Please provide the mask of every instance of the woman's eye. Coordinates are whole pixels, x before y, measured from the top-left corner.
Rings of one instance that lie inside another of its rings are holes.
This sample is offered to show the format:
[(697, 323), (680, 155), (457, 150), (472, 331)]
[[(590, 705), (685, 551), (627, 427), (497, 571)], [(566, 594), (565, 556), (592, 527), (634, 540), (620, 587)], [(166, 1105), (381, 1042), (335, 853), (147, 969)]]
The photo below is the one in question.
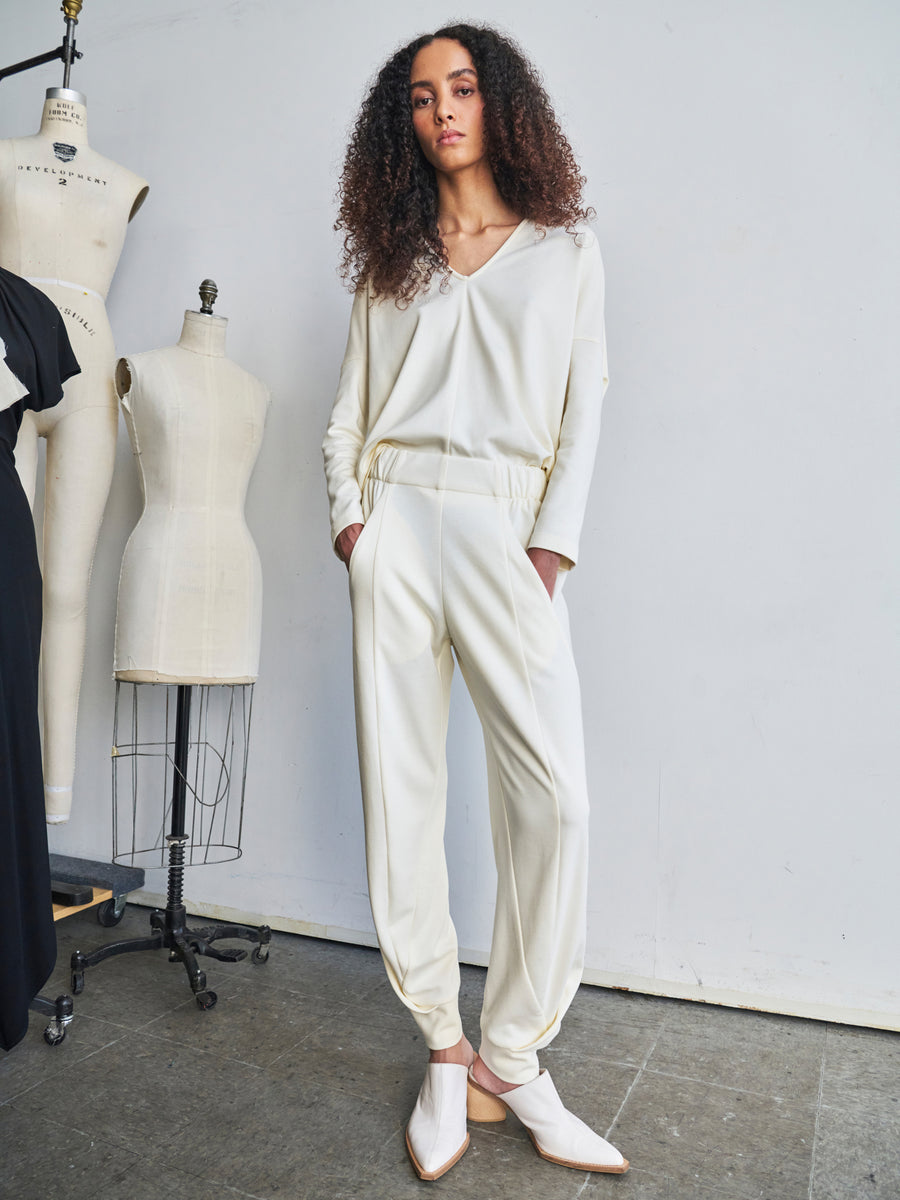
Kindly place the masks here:
[(431, 97), (423, 96), (414, 97), (413, 102), (413, 108), (423, 108), (431, 102)]
[(470, 87), (463, 87), (458, 89), (457, 94), (464, 97), (467, 97), (474, 94), (474, 89)]

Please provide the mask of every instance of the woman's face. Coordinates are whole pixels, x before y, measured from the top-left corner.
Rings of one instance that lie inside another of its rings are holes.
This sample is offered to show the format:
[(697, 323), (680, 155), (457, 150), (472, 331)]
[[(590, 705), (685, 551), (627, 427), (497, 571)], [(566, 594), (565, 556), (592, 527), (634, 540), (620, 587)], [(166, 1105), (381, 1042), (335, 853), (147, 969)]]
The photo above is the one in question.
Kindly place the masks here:
[(420, 49), (412, 62), (410, 84), (413, 127), (425, 157), (439, 172), (452, 173), (480, 162), (485, 156), (483, 101), (474, 64), (468, 50), (457, 41), (441, 38)]

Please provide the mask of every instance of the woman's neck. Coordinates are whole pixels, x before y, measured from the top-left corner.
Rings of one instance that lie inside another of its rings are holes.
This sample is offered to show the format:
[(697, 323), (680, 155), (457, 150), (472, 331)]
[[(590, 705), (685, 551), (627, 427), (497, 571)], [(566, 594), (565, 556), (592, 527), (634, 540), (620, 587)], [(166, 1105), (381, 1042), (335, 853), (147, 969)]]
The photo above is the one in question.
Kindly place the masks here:
[(39, 135), (54, 141), (61, 141), (78, 146), (88, 146), (86, 99), (82, 93), (69, 89), (48, 89), (43, 109)]
[(204, 314), (189, 310), (185, 312), (183, 328), (178, 344), (181, 348), (197, 354), (209, 357), (224, 357), (227, 323), (227, 318)]
[(505, 202), (500, 195), (489, 167), (482, 161), (466, 170), (454, 174), (437, 172), (438, 200), (438, 224), (442, 237), (457, 235), (475, 235), (491, 226), (505, 226), (518, 224), (520, 217)]

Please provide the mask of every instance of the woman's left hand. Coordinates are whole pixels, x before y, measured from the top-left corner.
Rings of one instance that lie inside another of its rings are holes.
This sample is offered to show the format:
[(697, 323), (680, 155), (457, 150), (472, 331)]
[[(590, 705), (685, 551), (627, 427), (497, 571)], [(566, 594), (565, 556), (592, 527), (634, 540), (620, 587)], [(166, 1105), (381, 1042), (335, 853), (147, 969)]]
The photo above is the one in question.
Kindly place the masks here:
[(541, 548), (533, 547), (527, 549), (526, 553), (534, 566), (551, 599), (553, 598), (556, 581), (560, 563), (560, 554)]

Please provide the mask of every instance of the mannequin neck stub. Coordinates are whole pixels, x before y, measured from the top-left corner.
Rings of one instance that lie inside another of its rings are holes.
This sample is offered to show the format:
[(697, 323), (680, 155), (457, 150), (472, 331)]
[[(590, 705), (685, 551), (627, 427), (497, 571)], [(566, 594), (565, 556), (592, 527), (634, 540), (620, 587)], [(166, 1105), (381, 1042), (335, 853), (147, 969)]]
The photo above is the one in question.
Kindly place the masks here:
[(178, 343), (179, 347), (193, 353), (209, 357), (224, 357), (227, 323), (227, 318), (203, 314), (188, 309), (185, 313), (182, 333)]
[(78, 146), (88, 146), (88, 141), (86, 104), (69, 99), (49, 97), (44, 101), (40, 130), (40, 135), (51, 140), (72, 144)]

